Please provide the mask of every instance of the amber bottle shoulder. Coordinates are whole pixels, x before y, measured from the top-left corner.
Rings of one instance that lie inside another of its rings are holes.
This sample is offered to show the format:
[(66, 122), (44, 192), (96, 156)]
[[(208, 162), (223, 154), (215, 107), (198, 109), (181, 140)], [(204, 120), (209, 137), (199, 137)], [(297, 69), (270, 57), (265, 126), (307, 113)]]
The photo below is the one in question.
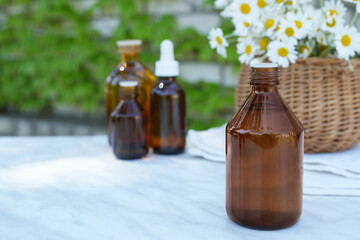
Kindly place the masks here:
[(120, 81), (125, 80), (138, 80), (146, 77), (152, 75), (150, 70), (149, 70), (143, 65), (140, 62), (134, 61), (131, 62), (121, 62), (116, 66), (114, 67), (107, 77), (106, 81), (108, 85), (109, 84), (115, 85), (116, 84)]
[(121, 101), (113, 112), (112, 111), (111, 117), (119, 118), (122, 117), (132, 117), (142, 115), (144, 110), (143, 109), (136, 101)]
[(251, 93), (243, 105), (235, 114), (226, 127), (226, 132), (233, 135), (246, 134), (261, 135), (265, 134), (274, 135), (294, 135), (298, 136), (304, 132), (304, 128), (300, 122), (285, 101), (280, 95), (271, 93), (267, 94), (259, 94)]
[(151, 92), (152, 95), (160, 95), (164, 96), (169, 95), (174, 95), (185, 94), (185, 92), (182, 86), (176, 82), (168, 82), (158, 81), (153, 88)]

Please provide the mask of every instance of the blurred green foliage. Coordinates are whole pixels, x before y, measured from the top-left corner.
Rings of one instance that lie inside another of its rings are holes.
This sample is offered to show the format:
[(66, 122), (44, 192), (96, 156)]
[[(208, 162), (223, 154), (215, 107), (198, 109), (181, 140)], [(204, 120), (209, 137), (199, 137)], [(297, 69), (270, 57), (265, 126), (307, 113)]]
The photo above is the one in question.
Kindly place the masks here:
[[(148, 0), (99, 0), (91, 7), (79, 10), (73, 5), (78, 1), (64, 0), (32, 0), (0, 0), (0, 12), (5, 16), (5, 23), (0, 26), (0, 109), (27, 111), (51, 111), (58, 105), (72, 106), (84, 112), (93, 112), (104, 108), (104, 82), (107, 75), (118, 62), (120, 57), (116, 50), (115, 41), (121, 39), (139, 38), (143, 40), (143, 48), (139, 58), (146, 64), (151, 67), (159, 55), (159, 44), (164, 39), (172, 39), (177, 47), (175, 53), (178, 59), (183, 60), (206, 61), (214, 61), (218, 59), (214, 51), (209, 47), (207, 37), (200, 34), (191, 28), (179, 29), (175, 17), (170, 15), (154, 17), (147, 12)], [(220, 91), (218, 85), (198, 84), (194, 86), (185, 82), (188, 93), (189, 111), (198, 111), (194, 121), (194, 126), (199, 127), (202, 120), (209, 126), (214, 123), (222, 122), (215, 117), (212, 121), (211, 116), (221, 114), (222, 107), (228, 105), (232, 108), (232, 91)], [(106, 38), (101, 36), (98, 32), (91, 27), (91, 21), (102, 15), (117, 16), (120, 23), (111, 36)], [(197, 102), (202, 96), (207, 98), (208, 105), (204, 106), (204, 102)], [(189, 118), (190, 128), (193, 121)]]
[(187, 114), (188, 124), (190, 129), (200, 130), (207, 129), (211, 127), (219, 126), (229, 121), (234, 112), (234, 93), (235, 93), (233, 88), (219, 88), (219, 84), (201, 82), (195, 83), (191, 83), (184, 81), (179, 81), (186, 91), (187, 103)]

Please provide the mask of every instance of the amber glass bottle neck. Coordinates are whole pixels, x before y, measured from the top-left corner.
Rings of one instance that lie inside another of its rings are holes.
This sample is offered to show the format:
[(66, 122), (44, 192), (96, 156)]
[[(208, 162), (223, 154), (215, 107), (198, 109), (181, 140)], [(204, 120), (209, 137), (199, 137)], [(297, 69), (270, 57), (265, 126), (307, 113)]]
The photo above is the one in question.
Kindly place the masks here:
[(159, 77), (159, 81), (162, 82), (168, 83), (173, 82), (177, 81), (176, 80), (176, 77)]
[(128, 87), (120, 86), (120, 96), (121, 100), (135, 100), (136, 96), (137, 88), (135, 87)]
[(138, 61), (138, 54), (137, 52), (134, 52), (130, 53), (123, 53), (121, 54), (121, 58), (122, 62)]
[(278, 68), (252, 68), (251, 73), (251, 79), (250, 83), (253, 87), (253, 91), (264, 92), (277, 91), (277, 86), (279, 83), (279, 73)]

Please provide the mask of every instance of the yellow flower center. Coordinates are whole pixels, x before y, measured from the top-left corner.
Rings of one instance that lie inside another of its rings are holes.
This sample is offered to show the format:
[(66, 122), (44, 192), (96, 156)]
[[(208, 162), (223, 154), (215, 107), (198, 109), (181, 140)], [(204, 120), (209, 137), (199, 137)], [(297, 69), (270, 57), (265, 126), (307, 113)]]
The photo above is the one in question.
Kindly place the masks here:
[(299, 29), (303, 28), (302, 27), (302, 22), (297, 20), (295, 20), (296, 27)]
[(335, 10), (329, 10), (330, 14), (331, 15), (329, 16), (338, 15), (338, 12)]
[(279, 25), (279, 23), (276, 27), (275, 31), (278, 31), (280, 29)]
[(306, 50), (309, 51), (311, 50), (306, 46), (301, 46), (300, 49), (300, 53), (303, 54), (304, 54)]
[(341, 39), (341, 41), (342, 45), (346, 47), (350, 45), (351, 44), (351, 40), (350, 36), (346, 34), (347, 35), (344, 35)]
[(245, 27), (250, 27), (250, 24), (249, 23), (245, 21), (244, 24)]
[(333, 17), (332, 22), (326, 22), (326, 25), (329, 27), (335, 27), (336, 25), (336, 21)]
[(289, 1), (288, 5), (289, 4), (291, 7), (293, 5), (293, 1)]
[(240, 10), (242, 14), (249, 14), (251, 10), (251, 8), (249, 4), (245, 3), (240, 6)]
[(285, 34), (289, 37), (295, 36), (294, 35), (295, 31), (293, 30), (295, 29), (289, 27), (285, 29)]
[(260, 8), (264, 8), (267, 4), (265, 0), (258, 0), (257, 3), (258, 7)]
[(265, 23), (265, 27), (266, 29), (270, 29), (274, 24), (275, 20), (274, 22), (274, 19), (268, 19)]
[(284, 0), (277, 0), (277, 2), (276, 0), (277, 4), (281, 4)]
[(279, 48), (278, 51), (278, 55), (282, 57), (286, 57), (288, 54), (288, 50), (286, 48), (282, 47), (283, 48)]
[(266, 38), (262, 38), (259, 43), (260, 47), (261, 50), (264, 51), (266, 50), (269, 43), (269, 40)]
[(249, 55), (250, 55), (252, 51), (252, 47), (249, 45), (247, 45), (245, 51), (246, 54)]
[(219, 45), (222, 45), (222, 40), (220, 36), (218, 36), (217, 35), (216, 40)]

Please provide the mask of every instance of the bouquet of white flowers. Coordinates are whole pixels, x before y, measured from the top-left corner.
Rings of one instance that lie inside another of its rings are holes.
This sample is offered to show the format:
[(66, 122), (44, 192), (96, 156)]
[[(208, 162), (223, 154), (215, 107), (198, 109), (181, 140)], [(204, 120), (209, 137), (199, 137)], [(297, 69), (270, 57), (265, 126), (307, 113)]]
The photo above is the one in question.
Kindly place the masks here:
[(221, 16), (232, 19), (234, 30), (232, 34), (225, 36), (220, 28), (215, 28), (211, 30), (208, 36), (211, 48), (216, 49), (218, 54), (226, 57), (227, 48), (232, 41), (238, 41), (236, 46), (240, 62), (248, 64), (254, 59), (261, 61), (267, 58), (272, 62), (276, 63), (283, 67), (288, 67), (290, 63), (295, 63), (297, 58), (318, 57), (336, 58), (343, 59), (349, 62), (351, 57), (355, 57), (357, 53), (360, 53), (360, 34), (357, 29), (353, 26), (360, 11), (360, 0), (346, 0), (356, 4), (356, 11), (350, 25), (345, 24), (346, 9), (343, 3), (339, 0), (335, 0), (325, 1), (319, 0), (319, 8), (316, 8), (312, 0), (215, 0), (215, 7), (221, 10)]

